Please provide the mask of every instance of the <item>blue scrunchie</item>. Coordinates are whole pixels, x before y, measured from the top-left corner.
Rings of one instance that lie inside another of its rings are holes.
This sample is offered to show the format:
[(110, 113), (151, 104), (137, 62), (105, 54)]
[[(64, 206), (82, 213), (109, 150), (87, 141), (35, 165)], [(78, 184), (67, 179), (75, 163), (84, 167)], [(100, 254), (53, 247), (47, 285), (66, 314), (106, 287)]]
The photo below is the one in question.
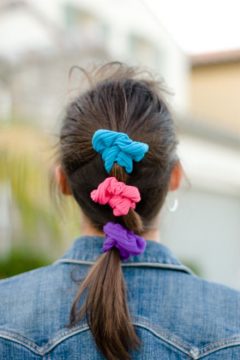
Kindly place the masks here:
[(94, 134), (92, 140), (92, 144), (94, 149), (101, 154), (104, 163), (105, 169), (109, 174), (115, 161), (121, 166), (124, 167), (127, 173), (131, 173), (133, 169), (133, 160), (138, 162), (138, 161), (142, 160), (145, 154), (149, 149), (149, 145), (142, 142), (132, 141), (126, 133), (103, 129), (98, 129)]

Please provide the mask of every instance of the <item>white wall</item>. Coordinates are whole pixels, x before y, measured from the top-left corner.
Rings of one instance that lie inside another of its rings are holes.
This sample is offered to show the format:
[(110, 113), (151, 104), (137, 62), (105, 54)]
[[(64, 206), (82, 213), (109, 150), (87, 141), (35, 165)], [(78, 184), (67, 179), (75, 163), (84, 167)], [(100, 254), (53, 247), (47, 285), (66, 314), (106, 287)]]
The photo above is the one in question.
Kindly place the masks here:
[(190, 181), (190, 187), (186, 180), (183, 181), (181, 189), (168, 195), (167, 200), (170, 206), (176, 196), (179, 200), (179, 206), (176, 212), (169, 212), (165, 203), (161, 219), (161, 240), (180, 256), (185, 261), (194, 263), (199, 269), (202, 276), (210, 280), (224, 283), (240, 289), (240, 223), (239, 219), (240, 211), (240, 173), (239, 169), (240, 159), (240, 148), (228, 148), (199, 139), (181, 136), (180, 140), (179, 153), (187, 176)]

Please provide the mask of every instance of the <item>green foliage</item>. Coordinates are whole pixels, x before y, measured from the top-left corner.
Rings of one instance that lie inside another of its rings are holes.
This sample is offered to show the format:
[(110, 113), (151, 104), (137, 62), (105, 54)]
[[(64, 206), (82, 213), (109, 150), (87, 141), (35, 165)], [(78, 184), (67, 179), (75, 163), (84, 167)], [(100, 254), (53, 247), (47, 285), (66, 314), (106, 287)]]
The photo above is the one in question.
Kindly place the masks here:
[[(52, 139), (41, 130), (25, 124), (20, 124), (16, 123), (5, 126), (0, 126), (0, 190), (10, 189), (7, 207), (9, 216), (10, 240), (11, 246), (18, 249), (11, 252), (8, 258), (4, 259), (0, 257), (0, 276), (8, 276), (34, 268), (46, 264), (46, 260), (44, 254), (50, 254), (51, 258), (56, 258), (62, 251), (66, 245), (65, 236), (71, 241), (79, 231), (79, 224), (80, 218), (78, 209), (70, 197), (65, 197), (63, 203), (59, 204), (60, 209), (57, 208), (50, 195), (49, 188), (49, 177), (55, 165), (55, 159), (53, 155), (54, 148), (52, 144)], [(20, 249), (28, 249), (23, 251)]]
[(51, 261), (45, 254), (41, 254), (34, 252), (28, 251), (27, 253), (24, 249), (20, 248), (16, 248), (11, 250), (11, 251), (7, 256), (0, 258), (0, 278), (4, 278), (19, 274), (20, 273), (34, 269), (43, 266), (45, 266), (51, 263)]
[(203, 273), (201, 266), (195, 262), (187, 259), (181, 259), (181, 262), (191, 270), (192, 270), (192, 272), (196, 275), (201, 277)]

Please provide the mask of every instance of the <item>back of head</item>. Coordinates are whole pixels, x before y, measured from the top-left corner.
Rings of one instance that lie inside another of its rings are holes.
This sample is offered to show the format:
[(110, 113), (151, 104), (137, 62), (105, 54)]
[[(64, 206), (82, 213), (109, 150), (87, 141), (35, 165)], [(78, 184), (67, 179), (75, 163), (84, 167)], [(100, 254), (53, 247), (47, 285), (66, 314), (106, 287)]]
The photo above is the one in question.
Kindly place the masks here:
[[(81, 93), (68, 105), (60, 134), (59, 155), (59, 160), (65, 173), (73, 195), (83, 212), (95, 228), (102, 231), (105, 224), (111, 221), (116, 222), (139, 235), (151, 227), (163, 204), (168, 191), (171, 172), (178, 159), (176, 152), (177, 141), (172, 116), (162, 94), (161, 84), (146, 74), (126, 65), (119, 63), (110, 63), (86, 74), (90, 82), (90, 88)], [(75, 324), (85, 315), (97, 345), (107, 359), (130, 359), (128, 351), (138, 347), (140, 343), (132, 324), (127, 304), (124, 281), (121, 266), (121, 259), (115, 247), (101, 255), (91, 269), (82, 283), (73, 304), (70, 319), (70, 326)], [(93, 134), (99, 129), (106, 129), (119, 132), (126, 133), (132, 140), (148, 144), (149, 150), (140, 162), (134, 162), (132, 173), (127, 173), (124, 167), (115, 162), (111, 169), (110, 174), (107, 173), (101, 155), (93, 149), (92, 140)], [(92, 201), (90, 194), (108, 176), (114, 176), (117, 180), (138, 188), (142, 199), (136, 204), (136, 208), (131, 208), (127, 214), (116, 217), (113, 213), (111, 208)], [(78, 310), (79, 299), (85, 289), (87, 292), (87, 298), (82, 308)]]

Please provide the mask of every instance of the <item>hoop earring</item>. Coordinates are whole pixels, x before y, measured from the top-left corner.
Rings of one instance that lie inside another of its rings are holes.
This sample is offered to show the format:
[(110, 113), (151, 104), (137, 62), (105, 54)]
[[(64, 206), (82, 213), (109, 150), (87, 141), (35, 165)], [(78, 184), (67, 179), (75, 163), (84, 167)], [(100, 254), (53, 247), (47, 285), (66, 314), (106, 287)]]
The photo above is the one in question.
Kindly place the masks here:
[(178, 198), (175, 198), (174, 201), (173, 205), (171, 206), (170, 207), (167, 200), (167, 207), (170, 213), (171, 212), (175, 212), (178, 208), (179, 203)]

